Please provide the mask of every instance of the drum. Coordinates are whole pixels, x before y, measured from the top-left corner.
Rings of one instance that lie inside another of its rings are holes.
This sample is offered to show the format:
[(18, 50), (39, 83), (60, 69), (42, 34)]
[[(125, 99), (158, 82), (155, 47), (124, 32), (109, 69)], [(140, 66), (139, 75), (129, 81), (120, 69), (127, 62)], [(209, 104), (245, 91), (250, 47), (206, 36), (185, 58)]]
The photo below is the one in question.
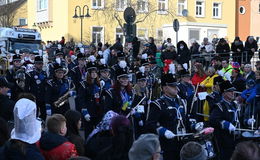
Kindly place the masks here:
[(188, 141), (193, 141), (197, 142), (202, 145), (205, 149), (207, 154), (207, 159), (214, 160), (217, 155), (215, 143), (213, 141), (213, 134), (205, 135), (201, 135), (203, 134), (196, 136), (191, 136), (184, 138), (185, 143), (190, 142)]

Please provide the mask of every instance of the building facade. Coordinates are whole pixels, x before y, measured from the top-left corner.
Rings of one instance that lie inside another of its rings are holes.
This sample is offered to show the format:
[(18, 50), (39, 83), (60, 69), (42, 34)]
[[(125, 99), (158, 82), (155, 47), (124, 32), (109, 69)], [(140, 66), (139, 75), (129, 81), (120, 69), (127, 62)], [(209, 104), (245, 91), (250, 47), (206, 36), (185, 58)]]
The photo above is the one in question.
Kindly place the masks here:
[(27, 6), (27, 0), (0, 0), (0, 26), (3, 27), (10, 27), (14, 26), (23, 27), (27, 27), (27, 19), (28, 15)]
[[(28, 0), (28, 24), (30, 28), (34, 27), (42, 33), (42, 37), (44, 41), (51, 40), (59, 40), (63, 35), (67, 41), (72, 37), (78, 43), (82, 34), (83, 42), (92, 42), (96, 43), (100, 41), (104, 43), (108, 42), (113, 43), (117, 37), (124, 38), (124, 33), (122, 28), (124, 24), (123, 12), (126, 7), (130, 6), (136, 10), (136, 36), (143, 40), (148, 40), (148, 37), (154, 37), (159, 44), (166, 38), (171, 37), (174, 43), (176, 36), (172, 26), (173, 19), (178, 19), (180, 22), (180, 27), (178, 40), (183, 40), (187, 42), (191, 39), (196, 39), (201, 42), (204, 37), (208, 37), (211, 39), (214, 37), (224, 37), (233, 40), (235, 33), (235, 18), (236, 6), (235, 0), (173, 0), (175, 1), (167, 0), (91, 0), (87, 1), (69, 0)], [(73, 18), (75, 15), (86, 14), (89, 6), (89, 13), (91, 17)], [(81, 33), (81, 20), (83, 28)], [(84, 7), (84, 12), (83, 9), (84, 4), (88, 6), (88, 7)]]

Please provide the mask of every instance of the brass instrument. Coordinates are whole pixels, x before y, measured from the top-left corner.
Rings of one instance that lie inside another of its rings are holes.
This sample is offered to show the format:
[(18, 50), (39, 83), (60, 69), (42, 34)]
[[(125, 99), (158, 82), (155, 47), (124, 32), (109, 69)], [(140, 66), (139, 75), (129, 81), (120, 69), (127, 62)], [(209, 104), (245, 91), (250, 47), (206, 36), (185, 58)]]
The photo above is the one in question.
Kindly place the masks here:
[(75, 90), (75, 85), (72, 85), (74, 86), (70, 89), (62, 96), (56, 101), (54, 102), (54, 106), (58, 108), (62, 106), (63, 105), (68, 102), (68, 98), (70, 97), (70, 92), (73, 90)]
[(5, 75), (8, 68), (8, 60), (4, 57), (0, 57), (0, 75)]

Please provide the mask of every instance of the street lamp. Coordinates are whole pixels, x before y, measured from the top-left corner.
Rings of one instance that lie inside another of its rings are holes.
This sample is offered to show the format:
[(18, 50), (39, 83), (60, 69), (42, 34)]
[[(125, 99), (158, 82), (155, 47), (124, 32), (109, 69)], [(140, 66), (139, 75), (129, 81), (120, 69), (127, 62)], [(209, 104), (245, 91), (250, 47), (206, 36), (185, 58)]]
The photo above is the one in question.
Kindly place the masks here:
[[(83, 19), (86, 18), (91, 17), (89, 13), (89, 8), (86, 4), (85, 6), (84, 4), (83, 9), (81, 13), (81, 7), (80, 6), (76, 6), (75, 9), (75, 13), (73, 17), (74, 18), (80, 18), (81, 20), (81, 44), (82, 42), (83, 28)], [(77, 15), (77, 11), (79, 8), (79, 15)], [(87, 11), (86, 16), (85, 14), (85, 10)], [(86, 9), (84, 8), (88, 8)]]

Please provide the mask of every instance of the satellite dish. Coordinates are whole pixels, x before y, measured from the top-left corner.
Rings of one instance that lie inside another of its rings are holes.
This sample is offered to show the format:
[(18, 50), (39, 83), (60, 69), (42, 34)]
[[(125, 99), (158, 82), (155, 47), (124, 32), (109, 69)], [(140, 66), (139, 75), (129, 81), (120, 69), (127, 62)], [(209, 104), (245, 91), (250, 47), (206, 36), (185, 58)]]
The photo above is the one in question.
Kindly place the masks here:
[(183, 9), (182, 14), (185, 18), (186, 17), (188, 16), (188, 10), (187, 9)]
[(134, 9), (130, 7), (127, 7), (124, 12), (124, 18), (127, 23), (133, 23), (136, 19), (136, 14)]

